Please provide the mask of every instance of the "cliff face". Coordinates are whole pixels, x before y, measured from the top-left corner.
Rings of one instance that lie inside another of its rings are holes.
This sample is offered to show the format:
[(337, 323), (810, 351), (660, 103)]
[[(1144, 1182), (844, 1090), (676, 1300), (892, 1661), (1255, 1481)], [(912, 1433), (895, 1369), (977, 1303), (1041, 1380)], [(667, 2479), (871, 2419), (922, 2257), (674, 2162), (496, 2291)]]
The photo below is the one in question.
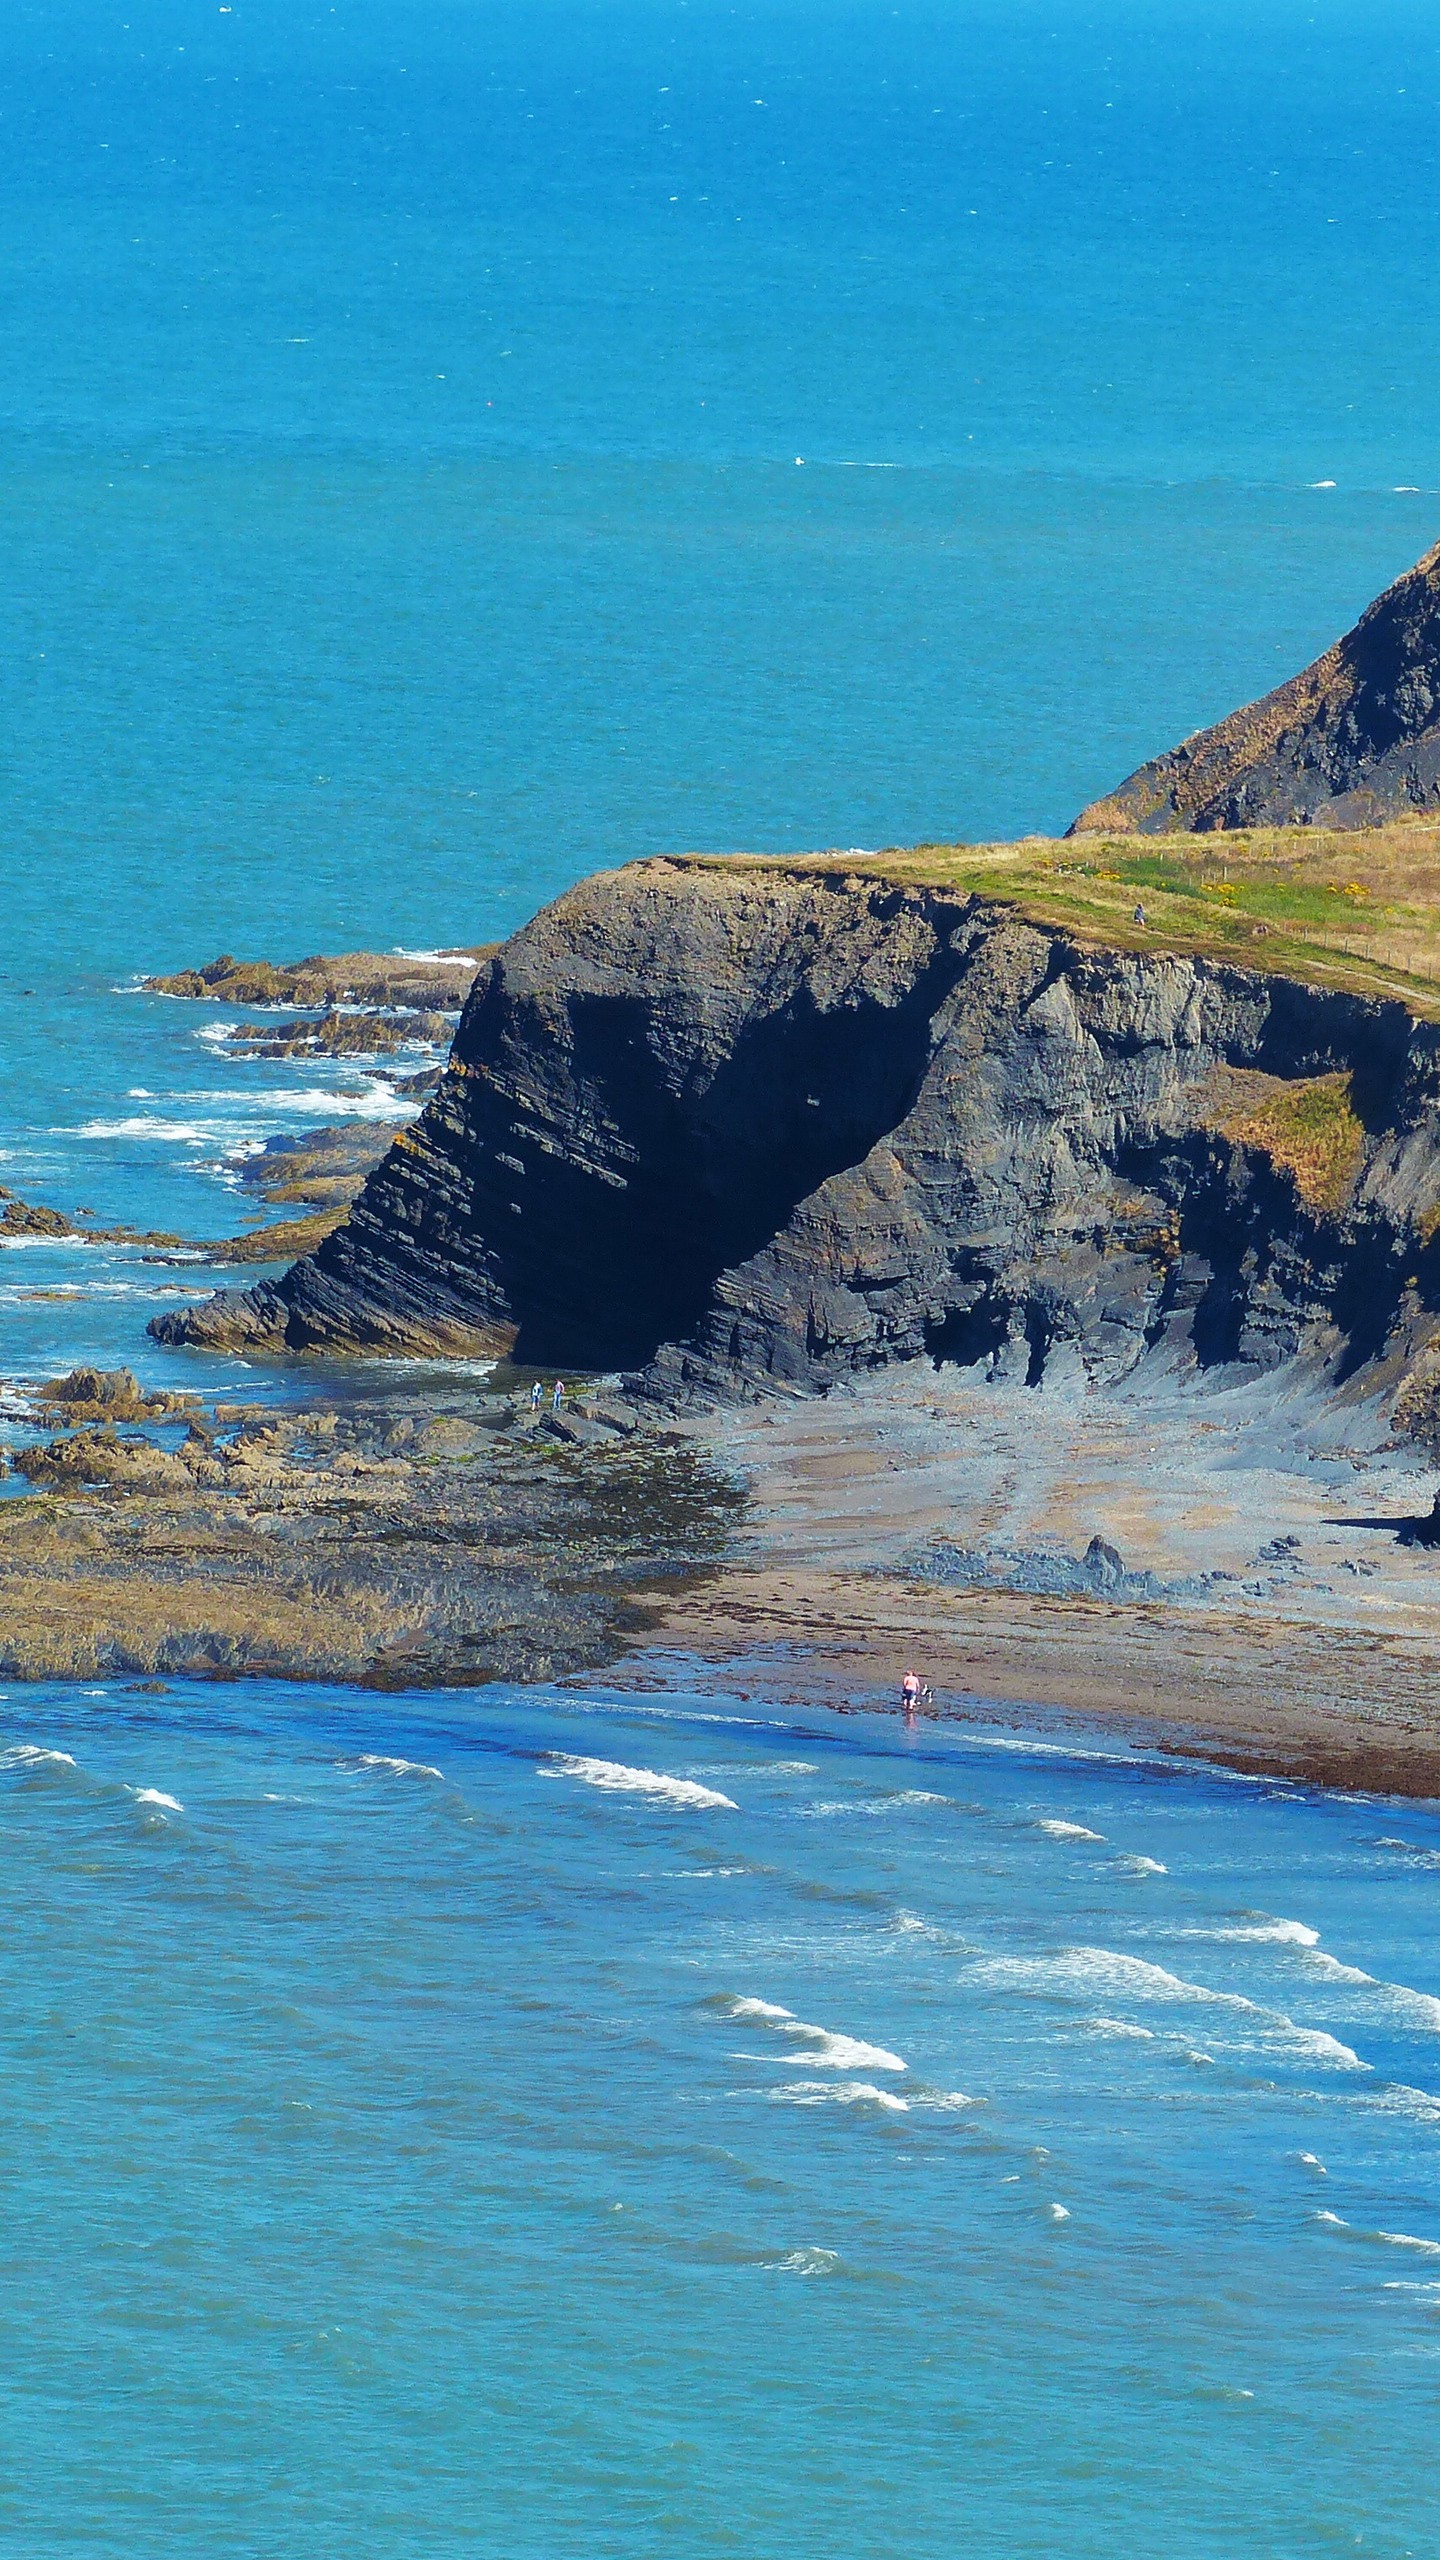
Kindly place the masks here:
[(581, 884), (504, 945), (476, 980), (439, 1093), (371, 1177), (345, 1225), (278, 1282), (154, 1324), (160, 1339), (210, 1345), (458, 1353), (508, 1350), (536, 1365), (641, 1369), (656, 1392), (717, 1396), (822, 1384), (844, 1370), (920, 1355), (991, 1360), (1035, 1378), (1064, 1350), (1111, 1375), (1168, 1334), (1202, 1360), (1270, 1365), (1311, 1343), (1342, 1371), (1429, 1330), (1424, 1311), (1440, 1288), (1440, 1032), (1392, 1006), (1195, 960), (1087, 950), (977, 898), (830, 870), (652, 861)]
[(1440, 807), (1440, 550), (1439, 545), (1374, 601), (1354, 628), (1290, 682), (1150, 762), (1080, 814), (1069, 832), (1167, 832), (1303, 824), (1361, 828)]

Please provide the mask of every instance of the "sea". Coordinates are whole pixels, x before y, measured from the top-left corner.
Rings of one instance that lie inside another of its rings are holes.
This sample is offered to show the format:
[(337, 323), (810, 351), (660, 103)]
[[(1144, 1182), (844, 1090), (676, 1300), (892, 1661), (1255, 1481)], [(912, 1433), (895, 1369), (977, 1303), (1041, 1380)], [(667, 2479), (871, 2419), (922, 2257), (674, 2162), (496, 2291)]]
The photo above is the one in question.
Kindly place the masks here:
[[(293, 1394), (294, 1376), (158, 1349), (146, 1319), (211, 1284), (203, 1244), (242, 1223), (244, 1161), (272, 1134), (414, 1111), (400, 1069), (234, 1059), (223, 1012), (141, 992), (143, 976), (212, 959), (481, 943), (594, 869), (673, 849), (776, 851), (1051, 833), (1139, 761), (1297, 669), (1440, 534), (1440, 23), (1405, 0), (253, 0), (8, 0), (0, 45), (0, 1182), (29, 1201), (185, 1238), (166, 1261), (133, 1244), (0, 1244), (0, 1380), (126, 1361), (151, 1382)], [(0, 2550), (23, 2554), (612, 2560), (980, 2554), (987, 2560), (1430, 2554), (1440, 2323), (1440, 1821), (1435, 1810), (1255, 1783), (1000, 1712), (964, 1729), (759, 1711), (681, 1661), (664, 1695), (604, 1687), (392, 1696), (267, 1685), (23, 1689), (1, 1699)]]

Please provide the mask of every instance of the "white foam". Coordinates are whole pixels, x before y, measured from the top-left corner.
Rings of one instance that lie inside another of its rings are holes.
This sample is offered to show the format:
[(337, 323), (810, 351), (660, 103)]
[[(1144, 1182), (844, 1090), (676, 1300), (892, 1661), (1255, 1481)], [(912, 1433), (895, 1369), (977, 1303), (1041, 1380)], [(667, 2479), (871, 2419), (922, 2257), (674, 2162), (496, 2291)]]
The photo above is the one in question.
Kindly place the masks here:
[(751, 2021), (772, 2027), (778, 2035), (806, 2048), (805, 2058), (813, 2068), (906, 2072), (908, 2066), (902, 2058), (888, 2050), (798, 2019), (791, 2011), (772, 2003), (738, 1996), (725, 1998), (716, 2004), (723, 2014), (736, 2021)]
[(1306, 1950), (1306, 1961), (1309, 1970), (1329, 1980), (1350, 1984), (1375, 1986), (1376, 1978), (1361, 1969), (1346, 1965), (1324, 1951), (1314, 1948)]
[(1319, 1946), (1319, 1931), (1298, 1921), (1260, 1916), (1252, 1923), (1207, 1929), (1188, 1929), (1178, 1933), (1186, 1939), (1219, 1942), (1288, 1945), (1296, 1948), (1307, 1973), (1327, 1982), (1373, 1992), (1392, 2013), (1427, 2031), (1440, 2033), (1440, 1998), (1405, 1985), (1391, 1983), (1361, 1968), (1345, 1963)]
[(1138, 1957), (1102, 1948), (1077, 1945), (1040, 1957), (1009, 1957), (985, 1959), (974, 1965), (966, 1979), (1005, 1988), (1072, 1993), (1112, 1992), (1142, 2001), (1219, 2002), (1248, 2010), (1254, 2005), (1236, 1995), (1214, 1992)]
[(153, 1788), (133, 1788), (128, 1789), (136, 1803), (179, 1813), (184, 1811), (183, 1805), (172, 1795)]
[[(406, 1117), (415, 1117), (415, 1105), (400, 1101), (386, 1080), (367, 1077), (363, 1085), (338, 1088), (329, 1085), (265, 1090), (264, 1102), (267, 1112), (291, 1111), (386, 1120), (399, 1112)], [(233, 1110), (242, 1098), (228, 1088), (199, 1089), (174, 1097), (181, 1102), (226, 1104)], [(247, 1117), (254, 1117), (254, 1097), (247, 1093), (242, 1100)]]
[(90, 1246), (96, 1242), (95, 1238), (78, 1231), (67, 1231), (54, 1235), (6, 1235), (0, 1238), (0, 1248), (7, 1252), (81, 1245)]
[(950, 1799), (932, 1791), (909, 1789), (874, 1798), (856, 1797), (840, 1800), (821, 1800), (799, 1808), (802, 1818), (822, 1819), (840, 1816), (884, 1817), (914, 1806), (949, 1803)]
[(547, 1755), (555, 1765), (541, 1769), (541, 1776), (573, 1778), (600, 1790), (638, 1794), (665, 1802), (678, 1808), (739, 1810), (734, 1800), (723, 1793), (666, 1773), (581, 1755), (555, 1753)]
[(1056, 2223), (1062, 2223), (1071, 2218), (1069, 2210), (1056, 2202), (1051, 2202), (1047, 2208), (1049, 2218)]
[(962, 1981), (1044, 1995), (1123, 1998), (1144, 2003), (1196, 2004), (1221, 2008), (1256, 2022), (1252, 2032), (1271, 2050), (1277, 2044), (1298, 2059), (1330, 2068), (1363, 2070), (1368, 2068), (1350, 2048), (1322, 2031), (1299, 2026), (1287, 2016), (1236, 1994), (1193, 1983), (1145, 1960), (1108, 1949), (1082, 1946), (1062, 1949), (1049, 1956), (986, 1959), (974, 1965)]
[(10, 1768), (36, 1770), (45, 1766), (60, 1766), (75, 1768), (77, 1764), (73, 1756), (65, 1752), (26, 1743), (6, 1747), (0, 1754), (0, 1769)]
[(1179, 1934), (1184, 1937), (1215, 1942), (1256, 1943), (1280, 1943), (1312, 1948), (1319, 1943), (1320, 1931), (1297, 1921), (1257, 1914), (1241, 1924), (1183, 1930)]
[[(72, 1133), (82, 1139), (103, 1140), (121, 1138), (135, 1138), (173, 1140), (189, 1143), (200, 1143), (219, 1134), (213, 1127), (203, 1127), (191, 1121), (171, 1121), (152, 1114), (132, 1116), (118, 1121), (94, 1120), (81, 1125)], [(72, 1134), (66, 1131), (57, 1131), (53, 1134)]]
[(909, 2067), (902, 2058), (886, 2049), (846, 2035), (832, 2032), (797, 2020), (777, 2030), (806, 2048), (806, 2059), (816, 2068), (840, 2070), (865, 2069), (904, 2072)]
[(1368, 2230), (1354, 2226), (1333, 2212), (1321, 2209), (1312, 2216), (1316, 2223), (1327, 2228), (1341, 2230), (1360, 2240), (1402, 2249), (1424, 2256), (1440, 2257), (1440, 2241), (1382, 2229)]
[(1363, 2102), (1379, 2111), (1401, 2116), (1411, 2121), (1429, 2125), (1440, 2124), (1440, 2096), (1403, 2084), (1389, 2084), (1374, 2093), (1367, 2093)]
[(1156, 2040), (1154, 2030), (1132, 2023), (1101, 2016), (1084, 2021), (1086, 2031), (1096, 2035), (1129, 2040)]
[(791, 2273), (806, 2277), (828, 2275), (840, 2264), (840, 2253), (815, 2246), (793, 2250), (776, 2262), (776, 2271)]
[(1136, 1853), (1124, 1853), (1113, 1862), (1122, 1872), (1138, 1877), (1153, 1875), (1165, 1875), (1169, 1872), (1164, 1864), (1145, 1855)]
[(1061, 1840), (1102, 1843), (1105, 1836), (1078, 1823), (1057, 1819), (1040, 1819), (1035, 1826), (1048, 1837)]
[(1321, 1974), (1325, 1979), (1372, 1990), (1378, 1995), (1380, 2005), (1410, 2025), (1434, 2033), (1440, 2033), (1440, 1998), (1405, 1985), (1392, 1983), (1373, 1976), (1359, 1968), (1345, 1965), (1321, 1950), (1308, 1951), (1305, 1960), (1308, 1969)]
[(771, 2101), (802, 2106), (812, 2106), (828, 2103), (847, 2105), (869, 2104), (891, 2112), (908, 2112), (910, 2101), (871, 2083), (860, 2081), (843, 2081), (828, 2083), (807, 2080), (783, 2085), (770, 2092)]
[(1304, 2028), (1277, 2013), (1274, 2022), (1289, 2047), (1301, 2059), (1318, 2063), (1321, 2067), (1361, 2070), (1370, 2069), (1349, 2046), (1322, 2030)]
[(443, 1771), (430, 1764), (422, 1764), (403, 1758), (372, 1754), (362, 1754), (351, 1766), (355, 1772), (365, 1769), (383, 1770), (394, 1775), (416, 1775), (443, 1781)]
[(1069, 1759), (1135, 1765), (1137, 1755), (1083, 1748), (1071, 1745), (1058, 1745), (1025, 1738), (978, 1735), (970, 1734), (966, 1740), (975, 1746), (1001, 1749), (1029, 1755), (1059, 1756)]

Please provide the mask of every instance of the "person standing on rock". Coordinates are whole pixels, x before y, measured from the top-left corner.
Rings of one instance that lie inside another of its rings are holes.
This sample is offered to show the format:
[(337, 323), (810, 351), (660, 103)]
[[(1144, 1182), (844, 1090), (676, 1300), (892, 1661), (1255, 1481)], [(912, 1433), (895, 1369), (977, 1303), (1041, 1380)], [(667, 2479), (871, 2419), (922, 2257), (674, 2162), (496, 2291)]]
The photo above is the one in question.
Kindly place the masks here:
[(532, 1414), (538, 1416), (543, 1398), (543, 1386), (541, 1381), (537, 1378), (532, 1384), (530, 1395), (530, 1403)]
[(557, 1378), (554, 1383), (552, 1394), (552, 1412), (558, 1415), (561, 1411), (565, 1394), (564, 1382)]

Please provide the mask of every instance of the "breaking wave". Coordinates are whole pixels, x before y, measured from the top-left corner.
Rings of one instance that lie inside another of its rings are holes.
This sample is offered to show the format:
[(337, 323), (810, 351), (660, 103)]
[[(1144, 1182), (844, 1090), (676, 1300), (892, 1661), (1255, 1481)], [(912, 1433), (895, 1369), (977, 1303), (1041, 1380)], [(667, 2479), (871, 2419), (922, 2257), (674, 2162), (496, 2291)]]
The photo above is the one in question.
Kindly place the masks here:
[(805, 2048), (804, 2058), (814, 2069), (908, 2071), (905, 2059), (885, 2049), (798, 2019), (789, 2009), (754, 1998), (722, 1994), (710, 2005), (733, 2022), (764, 2025), (791, 2043)]
[(1369, 2069), (1352, 2049), (1324, 2031), (1300, 2026), (1283, 2013), (1266, 2008), (1242, 1995), (1196, 1984), (1143, 1959), (1108, 1949), (1083, 1946), (1063, 1949), (1050, 1956), (983, 1959), (961, 1977), (961, 1982), (1045, 1996), (1092, 1998), (1096, 1994), (1143, 2003), (1208, 2006), (1253, 2022), (1248, 2040), (1320, 2067), (1350, 2070)]
[(1440, 2257), (1440, 2241), (1379, 2228), (1371, 2229), (1353, 2225), (1337, 2214), (1323, 2209), (1314, 2213), (1313, 2220), (1322, 2227), (1342, 2231), (1354, 2240), (1406, 2250), (1429, 2257)]
[(339, 1764), (350, 1774), (357, 1774), (363, 1770), (382, 1770), (395, 1776), (419, 1776), (443, 1781), (443, 1772), (433, 1765), (418, 1763), (405, 1758), (374, 1754), (362, 1754), (352, 1761)]
[(911, 2100), (867, 2082), (850, 2080), (831, 2083), (806, 2080), (780, 2086), (768, 2093), (772, 2102), (803, 2106), (814, 2106), (827, 2103), (846, 2105), (870, 2105), (889, 2112), (908, 2112)]
[(734, 1800), (719, 1791), (666, 1773), (586, 1756), (554, 1753), (547, 1756), (554, 1765), (540, 1769), (543, 1776), (573, 1778), (600, 1790), (637, 1794), (681, 1808), (739, 1810)]

